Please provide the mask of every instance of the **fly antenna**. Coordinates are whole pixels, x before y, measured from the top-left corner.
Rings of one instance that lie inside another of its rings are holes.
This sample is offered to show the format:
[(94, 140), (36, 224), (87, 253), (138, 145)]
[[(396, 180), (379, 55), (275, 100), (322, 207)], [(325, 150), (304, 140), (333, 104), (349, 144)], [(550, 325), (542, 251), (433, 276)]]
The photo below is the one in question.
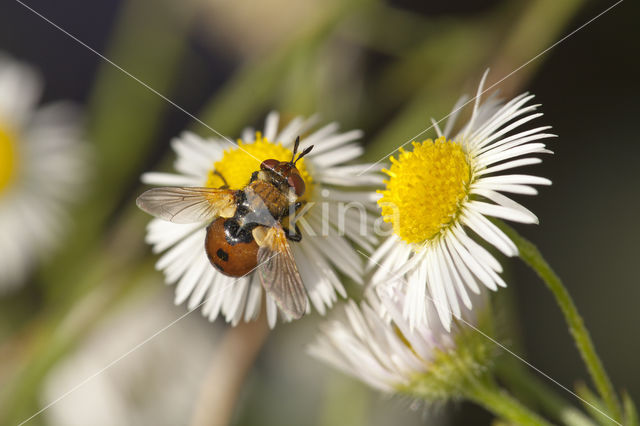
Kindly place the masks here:
[(299, 145), (300, 141), (300, 137), (298, 135), (295, 141), (292, 157), (291, 161), (290, 162), (292, 165), (295, 164), (295, 158)]
[(300, 142), (300, 137), (298, 136), (295, 141), (292, 157), (291, 161), (289, 163), (295, 167), (295, 163), (311, 151), (313, 147), (313, 145), (308, 147), (304, 150), (296, 157), (296, 153), (297, 153)]
[(306, 155), (312, 150), (314, 146), (312, 145), (311, 145), (300, 153), (293, 163), (295, 165), (296, 162)]

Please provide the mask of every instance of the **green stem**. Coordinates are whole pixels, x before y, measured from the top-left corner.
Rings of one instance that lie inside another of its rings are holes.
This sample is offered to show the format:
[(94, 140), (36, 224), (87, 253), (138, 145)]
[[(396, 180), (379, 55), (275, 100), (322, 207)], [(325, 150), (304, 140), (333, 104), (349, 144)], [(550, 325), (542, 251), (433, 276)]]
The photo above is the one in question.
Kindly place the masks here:
[(594, 383), (606, 406), (611, 417), (618, 422), (621, 420), (621, 407), (611, 382), (596, 351), (588, 331), (570, 295), (560, 279), (545, 260), (535, 245), (521, 236), (512, 228), (502, 222), (496, 221), (496, 223), (518, 247), (521, 259), (537, 273), (553, 294), (564, 315), (576, 345), (585, 363)]
[(512, 358), (505, 358), (496, 364), (496, 374), (504, 384), (518, 396), (535, 407), (539, 407), (545, 414), (556, 421), (564, 424), (568, 426), (593, 426), (595, 423), (581, 411), (570, 405), (562, 398), (555, 393), (537, 377), (529, 373), (523, 366), (523, 365)]
[(522, 404), (491, 381), (474, 380), (467, 386), (463, 389), (463, 395), (470, 400), (485, 408), (498, 416), (511, 423), (524, 426), (551, 426), (548, 422)]

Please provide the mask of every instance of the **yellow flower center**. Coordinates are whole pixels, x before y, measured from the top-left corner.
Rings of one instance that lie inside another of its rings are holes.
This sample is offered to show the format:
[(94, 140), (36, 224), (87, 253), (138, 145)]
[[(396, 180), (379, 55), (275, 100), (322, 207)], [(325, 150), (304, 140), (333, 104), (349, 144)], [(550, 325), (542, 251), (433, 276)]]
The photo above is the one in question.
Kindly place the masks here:
[(383, 195), (379, 202), (385, 222), (392, 223), (395, 233), (408, 243), (424, 243), (435, 237), (455, 219), (461, 204), (467, 197), (470, 179), (470, 167), (467, 157), (460, 144), (441, 137), (434, 141), (429, 139), (421, 143), (413, 142), (413, 152), (406, 152), (402, 148), (398, 159), (391, 157), (392, 167), (388, 170), (383, 170), (389, 177), (384, 191), (377, 191)]
[[(223, 176), (230, 189), (242, 189), (249, 183), (252, 173), (260, 169), (261, 162), (268, 159), (276, 159), (280, 161), (290, 161), (293, 154), (291, 150), (283, 147), (281, 143), (274, 143), (261, 136), (261, 132), (256, 132), (256, 142), (248, 143), (238, 139), (238, 147), (233, 148), (225, 151), (222, 159), (215, 163), (213, 169), (209, 171), (206, 186), (212, 188), (218, 188), (224, 185)], [(295, 163), (298, 170), (305, 183), (306, 189), (299, 201), (308, 201), (313, 189), (313, 181), (307, 169), (304, 157)]]
[(9, 127), (3, 126), (0, 122), (0, 193), (8, 187), (15, 175), (16, 169), (17, 152), (16, 151), (16, 140), (15, 135)]

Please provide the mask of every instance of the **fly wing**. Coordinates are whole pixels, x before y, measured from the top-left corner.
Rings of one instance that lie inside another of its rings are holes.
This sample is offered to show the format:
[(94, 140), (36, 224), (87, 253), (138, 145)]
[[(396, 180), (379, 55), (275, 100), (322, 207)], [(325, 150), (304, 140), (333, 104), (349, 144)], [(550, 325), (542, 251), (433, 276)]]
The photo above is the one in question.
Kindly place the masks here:
[(258, 253), (258, 261), (259, 275), (263, 286), (268, 294), (273, 297), (280, 309), (294, 319), (299, 319), (304, 315), (307, 309), (307, 295), (284, 231), (279, 223), (270, 228), (259, 227), (254, 230), (254, 237), (260, 247)]
[(175, 223), (181, 224), (210, 221), (218, 217), (231, 217), (235, 214), (237, 191), (233, 190), (195, 187), (161, 187), (148, 190), (137, 198), (136, 203), (139, 208), (155, 217)]

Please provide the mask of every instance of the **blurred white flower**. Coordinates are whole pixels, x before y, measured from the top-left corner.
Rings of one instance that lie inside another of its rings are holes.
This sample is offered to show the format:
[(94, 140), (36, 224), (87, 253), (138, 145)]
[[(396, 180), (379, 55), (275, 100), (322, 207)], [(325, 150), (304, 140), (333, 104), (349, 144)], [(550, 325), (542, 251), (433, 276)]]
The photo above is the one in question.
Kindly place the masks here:
[[(342, 318), (329, 321), (321, 326), (321, 333), (308, 350), (311, 355), (383, 392), (390, 394), (400, 393), (419, 396), (431, 401), (447, 399), (458, 394), (468, 375), (480, 375), (485, 371), (491, 354), (487, 349), (484, 338), (468, 326), (477, 324), (476, 318), (486, 313), (464, 311), (464, 317), (467, 324), (456, 322), (450, 333), (444, 329), (439, 321), (423, 322), (412, 328), (402, 314), (405, 298), (394, 287), (378, 288), (378, 293), (369, 290), (365, 301), (358, 306), (352, 299), (348, 302)], [(475, 301), (483, 305), (477, 296)]]
[(539, 140), (555, 136), (545, 132), (550, 126), (512, 132), (543, 114), (534, 112), (539, 105), (526, 105), (534, 95), (521, 94), (505, 104), (491, 96), (486, 102), (479, 102), (486, 73), (479, 87), (471, 119), (449, 140), (459, 108), (467, 99), (458, 102), (443, 132), (435, 125), (439, 138), (434, 141), (429, 139), (421, 143), (414, 142), (412, 153), (401, 150), (397, 159), (393, 158), (390, 170), (384, 170), (390, 176), (379, 202), (385, 221), (393, 224), (394, 233), (381, 245), (372, 258), (371, 267), (381, 262), (372, 281), (400, 287), (407, 300), (402, 312), (412, 326), (418, 326), (428, 320), (430, 304), (425, 301), (431, 297), (442, 324), (448, 331), (453, 316), (459, 318), (464, 307), (469, 309), (473, 306), (468, 291), (480, 293), (482, 285), (494, 291), (507, 285), (499, 275), (502, 271), (500, 263), (470, 235), (469, 230), (507, 256), (518, 255), (517, 246), (487, 217), (494, 217), (524, 223), (538, 223), (537, 217), (527, 209), (501, 193), (536, 195), (538, 191), (530, 185), (550, 185), (549, 179), (523, 174), (502, 174), (506, 170), (542, 162), (534, 154), (552, 153)]
[[(369, 212), (375, 209), (376, 194), (370, 191), (343, 190), (365, 185), (381, 184), (381, 177), (370, 173), (357, 174), (367, 169), (367, 165), (341, 165), (360, 156), (363, 150), (355, 141), (361, 137), (359, 129), (338, 134), (338, 123), (331, 123), (307, 135), (317, 120), (297, 117), (279, 131), (279, 115), (273, 112), (268, 115), (263, 133), (245, 129), (237, 147), (228, 148), (230, 142), (219, 139), (205, 139), (187, 132), (172, 142), (177, 155), (175, 166), (177, 174), (151, 172), (143, 174), (143, 183), (165, 186), (186, 186), (218, 188), (224, 185), (221, 174), (231, 189), (241, 189), (249, 182), (252, 172), (259, 170), (261, 161), (272, 158), (287, 161), (291, 160), (293, 144), (297, 136), (301, 136), (299, 152), (314, 144), (313, 150), (296, 164), (306, 185), (306, 191), (300, 199), (304, 204), (298, 222), (302, 236), (302, 241), (289, 243), (312, 305), (322, 315), (337, 299), (336, 293), (346, 297), (345, 290), (336, 272), (341, 272), (358, 283), (362, 282), (363, 265), (360, 257), (351, 246), (350, 240), (371, 251), (376, 239), (367, 233), (368, 223), (372, 218)], [(235, 278), (224, 275), (211, 266), (204, 249), (207, 223), (177, 224), (154, 218), (148, 226), (147, 242), (152, 244), (155, 252), (165, 252), (156, 264), (157, 268), (164, 271), (167, 284), (177, 283), (175, 303), (180, 304), (188, 300), (189, 310), (199, 306), (204, 299), (203, 314), (213, 321), (221, 312), (227, 322), (235, 325), (242, 319), (248, 321), (256, 318), (260, 310), (263, 291), (258, 274)], [(268, 295), (265, 302), (269, 327), (275, 327), (278, 309), (274, 300)]]
[[(218, 332), (197, 316), (185, 317), (167, 329), (181, 314), (177, 308), (162, 303), (166, 298), (164, 294), (149, 295), (145, 292), (131, 297), (99, 323), (79, 346), (52, 369), (45, 379), (40, 397), (42, 407), (59, 400), (45, 411), (46, 424), (70, 426), (152, 425), (167, 426), (182, 424), (191, 417), (194, 403), (202, 385), (202, 379), (219, 339)], [(70, 318), (66, 325), (73, 327), (82, 318)], [(86, 300), (88, 309), (96, 300)], [(97, 292), (96, 297), (105, 296)]]
[(68, 218), (65, 209), (77, 197), (86, 176), (86, 148), (81, 141), (81, 129), (77, 112), (67, 103), (57, 103), (35, 109), (41, 93), (41, 79), (33, 69), (0, 53), (0, 293), (21, 283), (39, 257), (48, 254), (60, 240), (59, 236)]

